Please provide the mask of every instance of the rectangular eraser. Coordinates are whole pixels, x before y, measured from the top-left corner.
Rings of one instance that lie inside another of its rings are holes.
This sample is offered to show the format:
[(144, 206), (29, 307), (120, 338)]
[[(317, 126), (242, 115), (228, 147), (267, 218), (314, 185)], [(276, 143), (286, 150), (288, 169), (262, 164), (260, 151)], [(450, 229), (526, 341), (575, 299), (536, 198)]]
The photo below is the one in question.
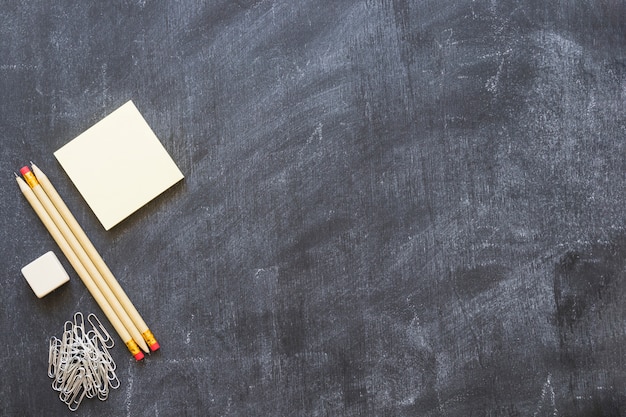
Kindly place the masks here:
[(22, 268), (22, 273), (38, 298), (42, 298), (65, 283), (69, 281), (69, 276), (56, 256), (51, 250)]

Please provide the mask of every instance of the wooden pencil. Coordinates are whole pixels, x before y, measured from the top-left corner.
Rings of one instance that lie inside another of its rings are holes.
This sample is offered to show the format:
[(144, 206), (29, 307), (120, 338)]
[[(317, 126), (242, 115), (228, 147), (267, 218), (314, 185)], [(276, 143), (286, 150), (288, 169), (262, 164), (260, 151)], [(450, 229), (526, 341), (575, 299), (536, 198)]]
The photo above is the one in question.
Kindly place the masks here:
[(147, 346), (140, 333), (111, 290), (101, 276), (99, 272), (82, 247), (73, 233), (47, 195), (39, 182), (28, 167), (22, 167), (21, 172), (30, 187), (69, 245), (71, 249), (76, 255), (106, 299), (139, 347), (146, 352), (149, 351)]
[(21, 191), (50, 234), (66, 257), (94, 298), (105, 315), (108, 319), (135, 359), (140, 360), (144, 358), (143, 353), (106, 299), (68, 243), (65, 238), (31, 188), (25, 181), (16, 174), (16, 180)]
[(153, 334), (121, 286), (85, 233), (44, 172), (31, 162), (31, 166), (35, 176), (43, 189), (53, 204), (69, 227), (88, 256), (95, 266), (106, 283), (136, 326), (147, 344), (152, 351), (156, 351), (160, 347)]

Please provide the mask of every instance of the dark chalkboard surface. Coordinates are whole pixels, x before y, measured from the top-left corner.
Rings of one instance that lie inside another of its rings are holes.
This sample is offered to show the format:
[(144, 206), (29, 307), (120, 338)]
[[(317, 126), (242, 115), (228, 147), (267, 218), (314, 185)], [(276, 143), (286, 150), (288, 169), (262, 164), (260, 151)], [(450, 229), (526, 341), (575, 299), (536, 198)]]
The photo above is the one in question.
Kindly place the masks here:
[[(136, 364), (119, 341), (112, 351), (121, 385), (106, 401), (85, 400), (75, 415), (158, 416), (626, 416), (626, 141), (626, 4), (620, 1), (455, 0), (267, 1), (260, 0), (69, 2), (8, 0), (0, 7), (0, 132), (2, 152), (0, 267), (2, 273), (0, 416), (68, 415), (47, 377), (48, 341), (76, 311), (104, 316), (18, 190), (12, 174), (31, 159), (47, 173), (161, 343), (161, 351)], [(187, 178), (106, 233), (51, 153), (131, 98)], [(50, 249), (57, 252), (72, 281), (40, 301), (20, 274), (20, 268)]]

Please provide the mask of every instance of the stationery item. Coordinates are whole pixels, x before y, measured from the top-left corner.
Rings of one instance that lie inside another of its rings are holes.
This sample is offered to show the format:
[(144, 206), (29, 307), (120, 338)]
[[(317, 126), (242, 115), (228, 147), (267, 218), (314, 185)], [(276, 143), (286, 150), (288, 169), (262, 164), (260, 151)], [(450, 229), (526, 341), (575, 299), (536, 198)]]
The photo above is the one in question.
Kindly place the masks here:
[(54, 154), (59, 162), (106, 230), (110, 230), (114, 226), (183, 178), (183, 175), (133, 103), (129, 101), (58, 150)]
[(48, 178), (36, 165), (31, 162), (31, 166), (37, 180), (53, 204), (67, 224), (82, 247), (85, 251), (125, 310), (132, 320), (151, 350), (155, 351), (159, 349), (159, 345), (154, 336), (110, 270), (72, 214)]
[(71, 250), (78, 256), (79, 260), (88, 272), (93, 281), (100, 290), (119, 318), (140, 348), (147, 352), (149, 348), (144, 341), (141, 335), (119, 301), (108, 286), (97, 269), (64, 220), (39, 183), (37, 179), (28, 167), (23, 167), (20, 171), (40, 202), (59, 230), (69, 245)]
[[(16, 174), (16, 178), (19, 188), (46, 228), (90, 292), (129, 350), (136, 360), (140, 360), (144, 358), (143, 353), (115, 313), (102, 293), (76, 255), (72, 250), (60, 231), (37, 197), (34, 192), (26, 182)], [(33, 174), (29, 179), (31, 181), (36, 181)]]
[(65, 283), (69, 281), (69, 276), (56, 256), (51, 250), (22, 268), (22, 273), (38, 298), (42, 298)]
[(59, 392), (59, 397), (68, 407), (72, 411), (76, 411), (84, 398), (92, 398), (96, 397), (102, 401), (106, 400), (111, 389), (119, 388), (120, 382), (115, 372), (116, 365), (108, 350), (114, 345), (113, 340), (95, 315), (91, 312), (86, 318), (92, 329), (87, 329), (82, 312), (76, 312), (72, 321), (67, 321), (64, 325), (64, 330), (60, 339), (53, 336), (49, 343), (49, 355), (48, 376), (53, 379), (52, 385), (53, 389)]

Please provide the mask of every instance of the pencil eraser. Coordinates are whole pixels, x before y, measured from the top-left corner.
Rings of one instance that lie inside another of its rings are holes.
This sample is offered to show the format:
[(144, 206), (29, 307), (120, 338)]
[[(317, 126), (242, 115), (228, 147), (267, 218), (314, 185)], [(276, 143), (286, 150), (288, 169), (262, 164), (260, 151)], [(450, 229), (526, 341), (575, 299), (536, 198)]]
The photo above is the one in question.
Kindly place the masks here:
[(42, 298), (62, 285), (69, 281), (69, 276), (56, 256), (51, 250), (22, 268), (22, 273), (38, 298)]
[(152, 352), (157, 351), (160, 347), (161, 346), (157, 343), (159, 342), (155, 342), (148, 346)]
[(138, 353), (134, 355), (134, 358), (138, 361), (142, 360), (143, 358), (144, 360), (144, 356), (143, 352), (139, 351), (141, 352), (138, 352)]
[(30, 172), (30, 168), (27, 166), (25, 166), (21, 168), (20, 171), (21, 174), (24, 175), (29, 172)]

